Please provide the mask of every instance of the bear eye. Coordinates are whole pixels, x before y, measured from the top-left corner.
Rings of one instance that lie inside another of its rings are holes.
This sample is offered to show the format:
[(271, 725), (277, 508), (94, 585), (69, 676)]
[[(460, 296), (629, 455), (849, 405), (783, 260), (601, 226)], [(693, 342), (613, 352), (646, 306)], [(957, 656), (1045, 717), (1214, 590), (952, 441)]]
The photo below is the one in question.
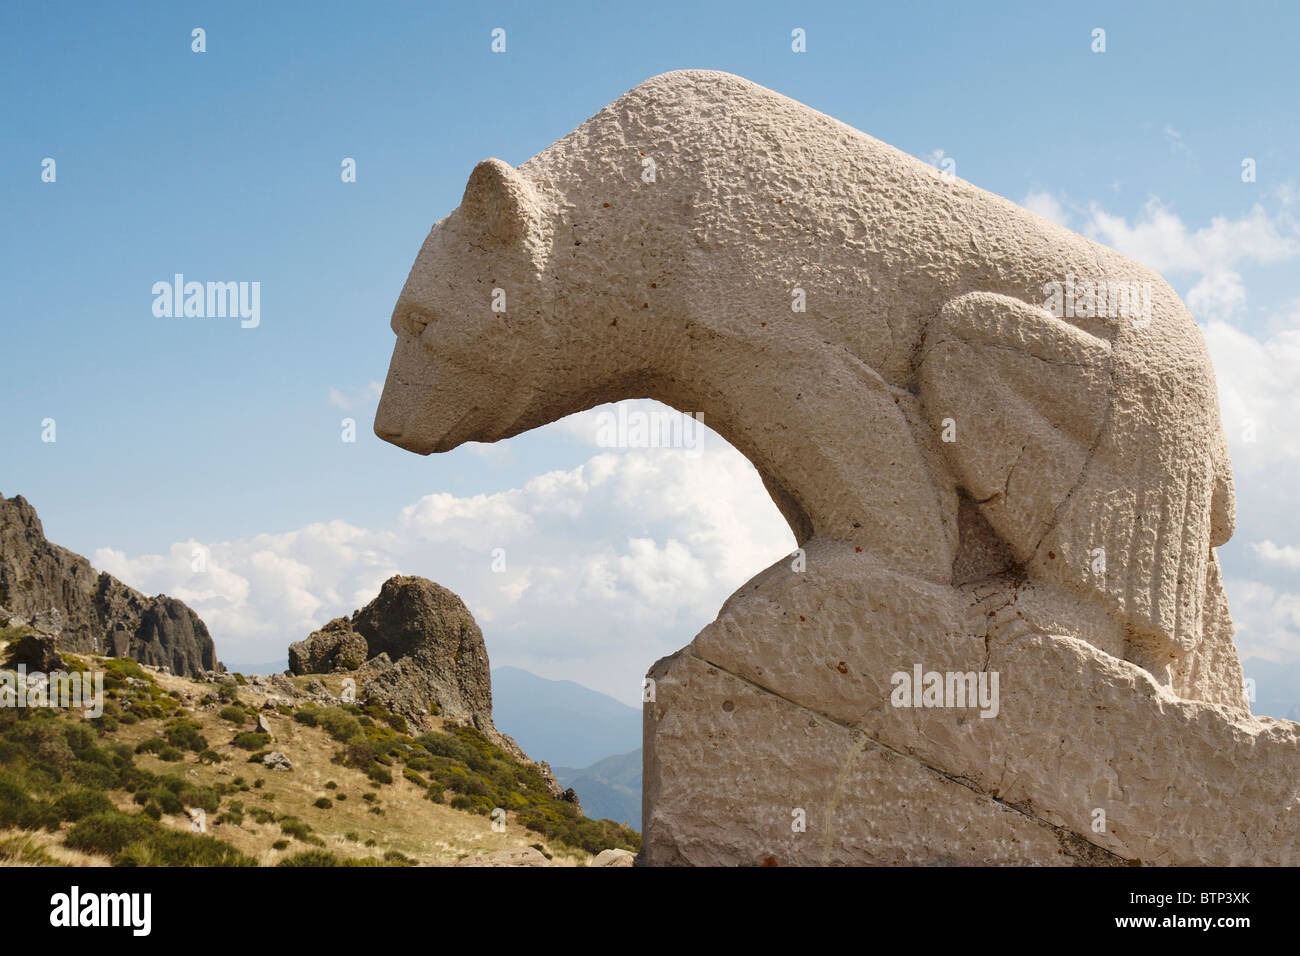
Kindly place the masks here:
[(417, 338), (421, 336), (425, 328), (432, 322), (434, 317), (428, 310), (418, 307), (412, 307), (404, 315), (402, 324), (406, 331)]

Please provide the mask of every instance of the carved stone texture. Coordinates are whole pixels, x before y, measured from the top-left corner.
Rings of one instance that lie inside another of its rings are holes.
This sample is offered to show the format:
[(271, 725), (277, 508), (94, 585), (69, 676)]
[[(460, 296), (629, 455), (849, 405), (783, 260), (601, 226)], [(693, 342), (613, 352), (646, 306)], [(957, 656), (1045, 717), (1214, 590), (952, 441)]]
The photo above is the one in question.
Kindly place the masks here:
[(1232, 534), (1235, 496), (1211, 363), (1194, 320), (1172, 289), (1150, 269), (783, 96), (726, 73), (683, 70), (644, 82), (517, 169), (491, 158), (473, 169), (460, 206), (430, 230), (392, 313), (395, 349), (374, 428), (380, 437), (422, 455), (505, 438), (605, 402), (649, 397), (701, 418), (752, 462), (806, 555), (777, 563), (743, 586), (686, 649), (652, 667), (656, 698), (645, 711), (645, 861), (676, 864), (901, 863), (1300, 864), (1300, 725), (1250, 715), (1214, 549)]

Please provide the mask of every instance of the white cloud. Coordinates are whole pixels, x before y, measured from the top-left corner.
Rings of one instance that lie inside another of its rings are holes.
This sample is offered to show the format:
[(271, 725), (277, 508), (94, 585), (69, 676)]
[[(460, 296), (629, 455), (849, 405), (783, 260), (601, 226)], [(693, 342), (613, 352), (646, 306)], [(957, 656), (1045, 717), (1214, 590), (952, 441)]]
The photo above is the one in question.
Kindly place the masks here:
[(1240, 311), (1244, 307), (1246, 296), (1240, 274), (1231, 270), (1217, 269), (1206, 274), (1190, 289), (1185, 298), (1186, 305), (1192, 313), (1202, 320), (1225, 319)]
[(1280, 546), (1274, 544), (1271, 540), (1265, 539), (1264, 541), (1251, 543), (1251, 548), (1257, 556), (1266, 562), (1279, 565), (1293, 570), (1300, 569), (1300, 548), (1288, 545)]
[(1163, 131), (1165, 138), (1169, 143), (1172, 150), (1176, 153), (1182, 153), (1190, 155), (1191, 151), (1185, 142), (1182, 134), (1176, 129), (1167, 123)]
[(1266, 328), (1273, 334), (1296, 329), (1300, 329), (1300, 298), (1297, 298), (1283, 305), (1282, 310), (1271, 314), (1265, 322)]
[[(97, 551), (95, 564), (148, 593), (167, 592), (188, 601), (210, 626), (221, 657), (252, 663), (282, 658), (286, 647), (336, 615), (349, 614), (375, 597), (383, 580), (396, 573), (423, 575), (459, 593), (484, 630), (493, 663), (521, 665), (540, 674), (576, 680), (632, 703), (638, 700), (641, 676), (652, 661), (685, 645), (745, 580), (792, 550), (793, 538), (750, 464), (720, 438), (697, 458), (683, 450), (637, 449), (602, 451), (578, 467), (534, 476), (518, 489), (466, 497), (434, 492), (402, 509), (389, 529), (367, 530), (342, 521), (312, 524), (299, 530), (207, 545), (207, 572), (191, 572), (193, 542), (177, 543), (166, 554), (129, 557), (116, 551)], [(504, 550), (505, 572), (493, 572), (494, 549)]]
[(1275, 515), (1294, 514), (1294, 470), (1300, 466), (1300, 340), (1300, 328), (1284, 331), (1262, 340), (1224, 321), (1211, 321), (1203, 329), (1216, 374), (1222, 418), (1238, 482), (1248, 481), (1253, 500), (1267, 508), (1276, 508)]
[(1048, 220), (1063, 226), (1069, 227), (1071, 218), (1059, 199), (1046, 191), (1030, 191), (1022, 201), (1021, 205), (1030, 211)]
[(1242, 659), (1257, 658), (1275, 662), (1295, 662), (1300, 644), (1300, 594), (1278, 589), (1264, 583), (1250, 580), (1227, 578), (1224, 584), (1228, 594), (1239, 654)]
[(1270, 264), (1300, 258), (1300, 238), (1288, 218), (1270, 216), (1261, 205), (1255, 205), (1248, 214), (1236, 220), (1215, 216), (1209, 225), (1193, 230), (1156, 198), (1150, 199), (1133, 222), (1106, 212), (1095, 202), (1089, 206), (1089, 217), (1083, 232), (1167, 276), (1182, 274), (1199, 276), (1186, 298), (1189, 307), (1202, 320), (1227, 318), (1238, 312), (1246, 301), (1240, 275), (1232, 268), (1239, 264)]
[(330, 404), (343, 410), (348, 410), (359, 407), (364, 407), (377, 403), (382, 393), (382, 383), (374, 381), (358, 388), (341, 389), (331, 385), (328, 391), (328, 400)]
[(1124, 218), (1107, 213), (1095, 202), (1089, 205), (1091, 217), (1084, 229), (1087, 233), (1160, 272), (1208, 272), (1243, 261), (1270, 263), (1288, 260), (1300, 254), (1300, 242), (1292, 235), (1285, 235), (1261, 205), (1254, 206), (1249, 214), (1237, 220), (1214, 217), (1208, 226), (1192, 230), (1156, 198), (1151, 198), (1143, 208), (1141, 215), (1130, 225)]

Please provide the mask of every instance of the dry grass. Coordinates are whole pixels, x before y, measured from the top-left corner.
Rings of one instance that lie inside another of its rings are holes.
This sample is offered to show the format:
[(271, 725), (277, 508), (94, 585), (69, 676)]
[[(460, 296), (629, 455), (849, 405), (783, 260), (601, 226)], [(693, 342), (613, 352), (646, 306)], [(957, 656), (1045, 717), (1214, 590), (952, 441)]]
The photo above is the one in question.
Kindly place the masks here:
[[(592, 856), (584, 851), (552, 846), (541, 836), (524, 828), (508, 813), (504, 832), (494, 832), (489, 818), (430, 802), (423, 789), (395, 772), (393, 784), (374, 785), (363, 772), (331, 762), (341, 746), (319, 728), (308, 727), (274, 711), (262, 711), (273, 735), (267, 749), (285, 752), (294, 769), (280, 772), (247, 762), (251, 754), (230, 744), (235, 734), (252, 726), (237, 727), (217, 716), (226, 703), (200, 703), (215, 687), (172, 676), (152, 674), (163, 688), (194, 702), (175, 713), (198, 723), (211, 748), (226, 759), (217, 765), (199, 764), (194, 753), (187, 752), (182, 762), (168, 762), (146, 753), (136, 754), (136, 765), (158, 774), (182, 774), (193, 784), (208, 786), (242, 777), (250, 789), (222, 797), (221, 810), (208, 816), (205, 831), (266, 866), (316, 846), (283, 834), (277, 822), (257, 823), (250, 810), (261, 807), (279, 817), (292, 816), (310, 825), (326, 851), (343, 858), (375, 858), (394, 850), (422, 865), (447, 865), (472, 854), (539, 844), (558, 866), (585, 866)], [(62, 833), (9, 832), (0, 834), (0, 865), (107, 865), (107, 859), (79, 853), (61, 846)], [(159, 734), (166, 721), (155, 719), (119, 725), (111, 737), (131, 746)], [(249, 685), (238, 689), (240, 702), (260, 708), (267, 695)], [(244, 806), (242, 823), (218, 822), (218, 817), (235, 802)], [(191, 830), (190, 817), (164, 814), (160, 823), (178, 830)], [(123, 811), (139, 811), (129, 795), (115, 790), (110, 795)], [(338, 694), (342, 680), (326, 677), (322, 681)], [(314, 805), (319, 798), (328, 797), (332, 805), (325, 809)], [(286, 840), (289, 846), (278, 850), (272, 844)]]

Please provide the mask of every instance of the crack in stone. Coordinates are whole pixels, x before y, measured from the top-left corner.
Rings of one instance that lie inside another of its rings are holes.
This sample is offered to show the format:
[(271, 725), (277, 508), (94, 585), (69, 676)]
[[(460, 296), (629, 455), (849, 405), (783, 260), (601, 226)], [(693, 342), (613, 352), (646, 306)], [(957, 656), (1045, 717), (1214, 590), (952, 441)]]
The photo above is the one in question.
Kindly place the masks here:
[[(848, 724), (830, 715), (785, 696), (774, 690), (757, 683), (701, 655), (692, 643), (686, 649), (691, 656), (762, 693), (770, 695), (821, 718), (849, 732), (855, 753), (860, 743), (865, 743), (907, 760), (1004, 808), (1020, 814), (1037, 825), (1052, 830), (1065, 854), (1075, 859), (1090, 863), (1102, 862), (1108, 865), (1138, 865), (1138, 861), (1131, 860), (1095, 843), (1067, 828), (1059, 826), (1033, 814), (1023, 806), (1002, 799), (984, 790), (968, 778), (954, 774), (932, 765), (912, 754), (901, 751), (870, 736), (860, 727)], [(836, 781), (835, 795), (839, 794), (853, 760), (852, 752), (842, 766)], [(833, 811), (837, 801), (833, 798), (828, 814)], [(823, 860), (829, 851), (828, 847), (823, 845)]]

